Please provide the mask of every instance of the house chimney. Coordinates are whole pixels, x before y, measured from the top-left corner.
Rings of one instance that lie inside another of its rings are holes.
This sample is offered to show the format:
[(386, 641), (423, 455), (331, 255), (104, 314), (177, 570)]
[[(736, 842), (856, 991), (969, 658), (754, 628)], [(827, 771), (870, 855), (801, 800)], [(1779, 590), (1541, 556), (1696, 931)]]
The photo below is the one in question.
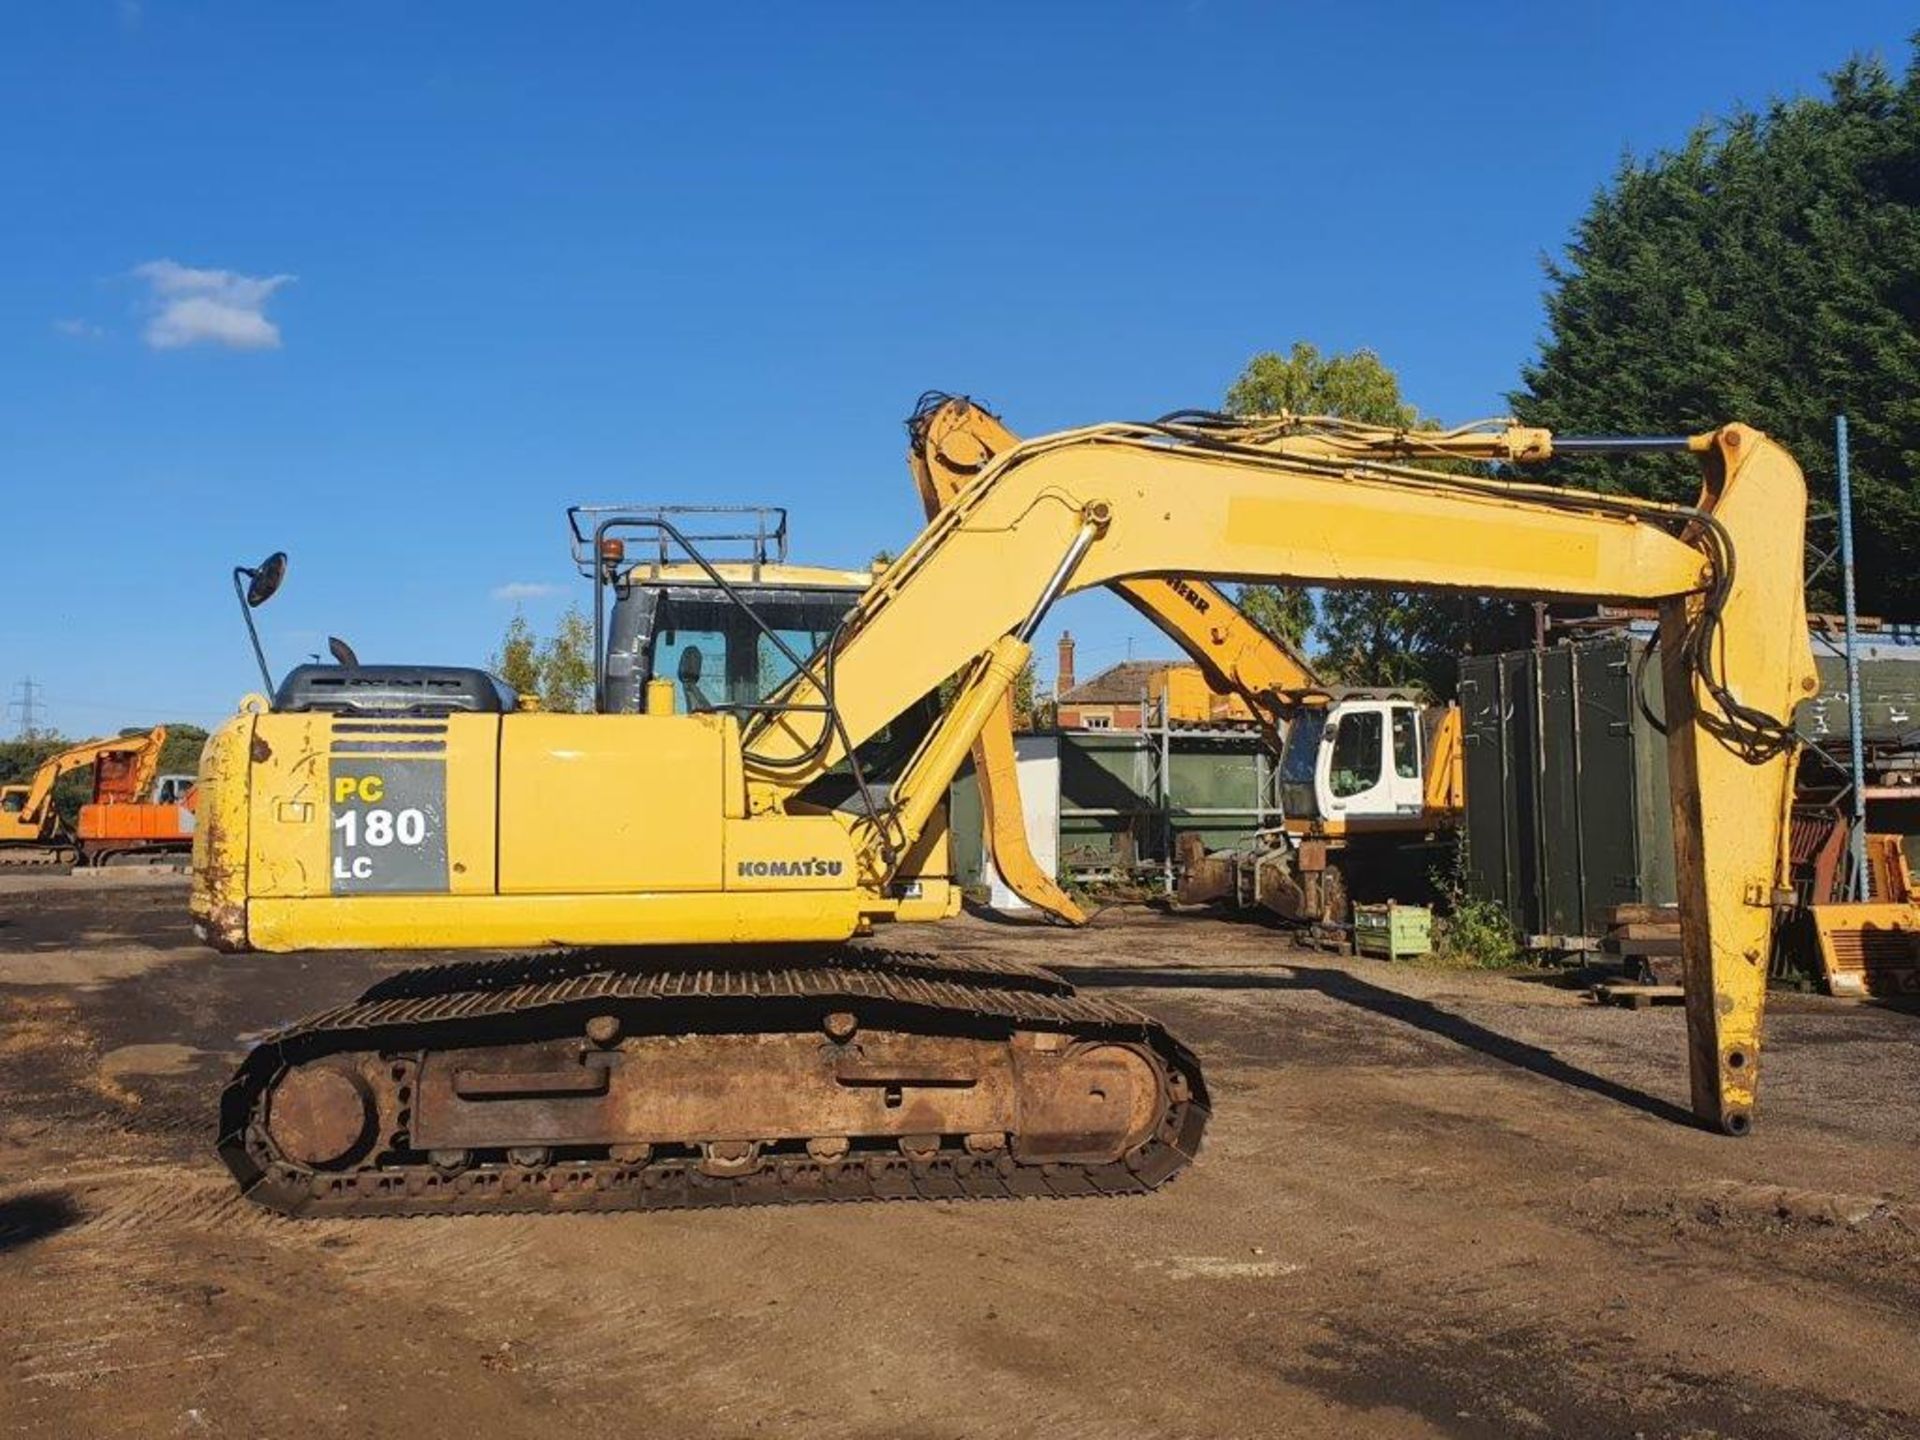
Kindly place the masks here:
[(1062, 631), (1058, 643), (1058, 657), (1056, 687), (1056, 699), (1063, 699), (1075, 686), (1074, 661), (1075, 643), (1069, 631)]

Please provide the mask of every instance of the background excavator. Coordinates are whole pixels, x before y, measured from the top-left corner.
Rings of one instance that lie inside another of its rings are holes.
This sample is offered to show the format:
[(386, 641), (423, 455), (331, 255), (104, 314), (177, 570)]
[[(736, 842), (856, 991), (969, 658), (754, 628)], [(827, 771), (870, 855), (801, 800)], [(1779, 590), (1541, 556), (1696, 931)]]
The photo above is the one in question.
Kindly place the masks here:
[[(540, 953), (402, 972), (348, 1004), (271, 1034), (248, 1055), (222, 1098), (220, 1153), (252, 1198), (288, 1214), (364, 1214), (751, 1203), (903, 1196), (1122, 1194), (1160, 1185), (1197, 1153), (1209, 1106), (1197, 1060), (1150, 1018), (1027, 966), (843, 947), (849, 938), (957, 912), (943, 844), (946, 789), (1028, 658), (1030, 638), (1061, 593), (1145, 576), (1403, 585), (1658, 604), (1686, 956), (1693, 1106), (1704, 1124), (1744, 1134), (1753, 1112), (1768, 943), (1783, 884), (1793, 707), (1815, 683), (1800, 590), (1805, 487), (1789, 455), (1746, 426), (1654, 440), (1564, 440), (1503, 424), (1414, 436), (1334, 420), (1185, 414), (1146, 424), (1104, 424), (1031, 440), (994, 457), (813, 648), (761, 615), (668, 515), (601, 515), (580, 531), (601, 603), (629, 586), (624, 537), (665, 541), (735, 605), (784, 668), (763, 697), (684, 714), (692, 668), (646, 677), (635, 714), (525, 712), (484, 672), (432, 667), (301, 667), (215, 732), (203, 754), (192, 907), (201, 938), (224, 950), (531, 948)], [(1692, 452), (1704, 472), (1700, 504), (1676, 507), (1410, 464), (1421, 455), (1517, 464), (1618, 448)], [(884, 781), (862, 755), (951, 680), (947, 704)]]
[(101, 867), (128, 859), (141, 861), (189, 853), (196, 822), (197, 780), (193, 774), (160, 774), (142, 791), (135, 791), (132, 798), (98, 797), (80, 807), (73, 830), (83, 864)]
[[(186, 801), (192, 777), (156, 776), (168, 730), (160, 725), (149, 732), (83, 742), (56, 753), (41, 763), (27, 782), (0, 787), (0, 864), (46, 864), (99, 863), (134, 850), (187, 850), (191, 843), (191, 807)], [(84, 768), (92, 769), (90, 799), (81, 806), (76, 828), (65, 827), (55, 802), (55, 787), (62, 777)]]
[[(1283, 824), (1254, 837), (1246, 846), (1208, 854), (1197, 841), (1180, 855), (1177, 901), (1194, 904), (1224, 899), (1266, 909), (1291, 922), (1344, 925), (1350, 900), (1408, 898), (1426, 888), (1438, 847), (1450, 841), (1464, 807), (1461, 716), (1456, 706), (1434, 704), (1409, 691), (1327, 686), (1298, 649), (1259, 625), (1222, 589), (1200, 577), (1142, 576), (1117, 580), (1109, 587), (1178, 644), (1196, 664), (1211, 691), (1242, 703), (1277, 756)], [(909, 465), (930, 519), (955, 500), (986, 467), (1021, 443), (996, 415), (971, 399), (929, 392), (909, 419)], [(993, 859), (1012, 890), (1028, 903), (1069, 923), (1082, 923), (1085, 913), (1034, 861), (1027, 838), (1014, 765), (1011, 699), (983, 730), (973, 752)]]

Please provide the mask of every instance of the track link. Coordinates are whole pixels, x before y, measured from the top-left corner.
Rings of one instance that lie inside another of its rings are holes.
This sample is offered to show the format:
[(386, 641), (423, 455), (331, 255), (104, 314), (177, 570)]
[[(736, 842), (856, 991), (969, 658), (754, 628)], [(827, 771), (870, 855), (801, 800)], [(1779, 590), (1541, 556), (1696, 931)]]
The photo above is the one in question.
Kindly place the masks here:
[[(739, 959), (694, 967), (663, 966), (656, 954), (594, 951), (520, 956), (413, 970), (379, 982), (353, 1003), (290, 1025), (259, 1042), (222, 1095), (219, 1153), (251, 1200), (287, 1216), (349, 1217), (542, 1211), (594, 1211), (921, 1198), (1000, 1198), (1129, 1194), (1155, 1189), (1194, 1158), (1210, 1111), (1195, 1057), (1152, 1019), (1122, 1004), (1078, 994), (1065, 980), (1037, 967), (873, 950), (843, 950), (819, 960)], [(1117, 1158), (1024, 1160), (1013, 1146), (982, 1152), (973, 1136), (931, 1135), (896, 1142), (868, 1138), (824, 1159), (795, 1136), (767, 1135), (738, 1159), (741, 1173), (719, 1173), (704, 1136), (645, 1146), (567, 1144), (534, 1152), (506, 1145), (461, 1150), (458, 1165), (417, 1145), (411, 1133), (430, 1069), (453, 1055), (548, 1047), (580, 1036), (590, 1023), (648, 1037), (818, 1036), (856, 1013), (862, 1026), (917, 1038), (995, 1042), (1018, 1032), (1063, 1047), (1115, 1046), (1151, 1066), (1158, 1098), (1139, 1139)], [(352, 1161), (329, 1166), (299, 1163), (273, 1137), (272, 1097), (288, 1077), (330, 1067), (374, 1074), (382, 1095), (374, 1137)]]

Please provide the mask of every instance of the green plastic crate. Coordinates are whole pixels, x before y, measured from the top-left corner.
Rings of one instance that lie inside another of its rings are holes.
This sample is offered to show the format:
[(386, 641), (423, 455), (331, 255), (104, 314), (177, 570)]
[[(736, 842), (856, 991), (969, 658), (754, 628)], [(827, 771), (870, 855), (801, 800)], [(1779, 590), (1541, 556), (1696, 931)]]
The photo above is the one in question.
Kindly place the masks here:
[(1430, 907), (1390, 902), (1378, 905), (1357, 905), (1353, 906), (1355, 947), (1359, 954), (1393, 960), (1430, 953), (1432, 949), (1431, 935), (1432, 915)]

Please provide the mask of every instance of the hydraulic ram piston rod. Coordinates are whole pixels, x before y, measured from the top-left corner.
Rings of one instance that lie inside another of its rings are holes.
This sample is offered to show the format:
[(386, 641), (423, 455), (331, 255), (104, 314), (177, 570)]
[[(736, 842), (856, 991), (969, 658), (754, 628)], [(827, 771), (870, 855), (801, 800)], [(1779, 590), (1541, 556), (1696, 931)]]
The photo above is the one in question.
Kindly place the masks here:
[(1091, 544), (1105, 528), (1109, 518), (1108, 507), (1102, 502), (1096, 502), (1086, 508), (1082, 526), (1069, 546), (1056, 570), (1048, 580), (1029, 615), (1013, 633), (1022, 643), (1030, 643), (1047, 611), (1068, 583)]

